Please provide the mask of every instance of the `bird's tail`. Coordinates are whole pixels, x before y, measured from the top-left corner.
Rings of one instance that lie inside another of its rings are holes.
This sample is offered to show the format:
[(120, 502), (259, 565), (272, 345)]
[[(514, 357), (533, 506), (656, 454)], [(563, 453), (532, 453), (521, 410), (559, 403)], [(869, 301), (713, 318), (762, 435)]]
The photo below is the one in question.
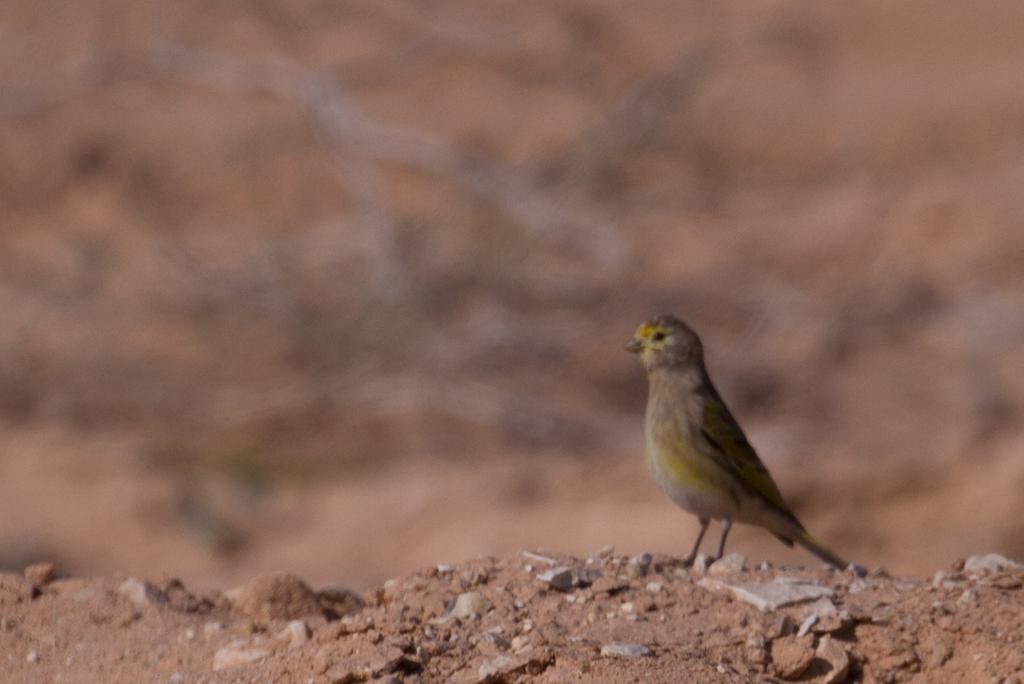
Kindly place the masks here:
[(793, 541), (800, 545), (825, 562), (840, 570), (845, 570), (850, 564), (837, 555), (814, 538), (810, 533), (802, 529), (800, 533), (794, 536)]

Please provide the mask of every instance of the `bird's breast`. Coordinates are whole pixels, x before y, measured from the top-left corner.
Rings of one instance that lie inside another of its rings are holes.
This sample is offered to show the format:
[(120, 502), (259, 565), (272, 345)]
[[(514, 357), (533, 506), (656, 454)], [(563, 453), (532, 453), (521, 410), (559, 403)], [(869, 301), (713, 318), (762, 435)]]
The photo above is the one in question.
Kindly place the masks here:
[(655, 481), (671, 500), (681, 507), (697, 515), (715, 518), (734, 518), (736, 511), (736, 504), (727, 479), (704, 444), (695, 424), (687, 418), (685, 403), (660, 401), (653, 397), (649, 403), (645, 423), (645, 459)]

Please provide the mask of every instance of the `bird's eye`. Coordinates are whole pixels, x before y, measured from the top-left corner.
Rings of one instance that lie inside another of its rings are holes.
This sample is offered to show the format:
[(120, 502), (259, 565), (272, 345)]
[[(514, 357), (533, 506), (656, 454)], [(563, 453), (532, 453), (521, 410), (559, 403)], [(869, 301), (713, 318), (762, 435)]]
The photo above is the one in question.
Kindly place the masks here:
[(658, 342), (665, 340), (665, 332), (659, 331), (652, 335), (652, 340)]

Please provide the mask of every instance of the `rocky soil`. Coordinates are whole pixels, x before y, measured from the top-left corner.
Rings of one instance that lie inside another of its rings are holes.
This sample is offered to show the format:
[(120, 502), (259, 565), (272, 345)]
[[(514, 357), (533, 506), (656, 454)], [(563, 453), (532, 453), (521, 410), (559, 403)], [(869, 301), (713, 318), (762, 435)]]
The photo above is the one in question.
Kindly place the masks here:
[(33, 564), (22, 574), (0, 574), (0, 654), (5, 682), (165, 682), (169, 684), (257, 682), (510, 682), (514, 681), (699, 682), (793, 681), (808, 682), (993, 682), (1007, 684), (1024, 682), (1024, 566), (993, 554), (961, 560), (928, 580), (890, 577), (883, 571), (811, 569), (760, 564), (752, 568), (736, 553), (708, 566), (701, 557), (695, 568), (682, 568), (676, 558), (647, 554), (625, 557), (608, 548), (587, 558), (531, 553), (432, 567), (395, 579), (362, 595), (335, 586), (313, 590), (302, 579), (284, 573), (264, 575), (234, 589), (206, 594), (193, 592), (176, 579), (60, 578), (51, 564)]

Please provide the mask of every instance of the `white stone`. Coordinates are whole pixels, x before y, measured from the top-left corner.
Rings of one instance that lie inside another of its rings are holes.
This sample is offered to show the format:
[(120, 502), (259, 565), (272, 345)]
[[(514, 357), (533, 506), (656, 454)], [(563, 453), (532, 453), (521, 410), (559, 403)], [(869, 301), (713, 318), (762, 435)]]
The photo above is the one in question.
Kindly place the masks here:
[(546, 556), (528, 551), (522, 551), (521, 555), (530, 560), (547, 565), (556, 565), (557, 561), (556, 560)]
[(653, 563), (653, 556), (648, 552), (642, 552), (630, 558), (629, 563), (645, 570)]
[(503, 655), (498, 656), (486, 661), (479, 666), (478, 673), (480, 681), (487, 681), (496, 675), (506, 670), (512, 666), (514, 661), (511, 657)]
[(204, 637), (208, 638), (220, 632), (224, 629), (224, 625), (219, 622), (209, 622), (205, 623), (203, 629)]
[(698, 585), (710, 591), (728, 591), (737, 599), (753, 605), (763, 611), (775, 610), (782, 607), (814, 600), (823, 597), (832, 597), (835, 593), (831, 588), (796, 579), (781, 578), (768, 582), (733, 583), (704, 577)]
[(992, 553), (988, 554), (972, 556), (965, 561), (964, 566), (964, 571), (969, 573), (976, 574), (984, 572), (998, 572), (1007, 569), (1024, 569), (1024, 564), (1013, 561), (999, 554)]
[(127, 598), (136, 605), (142, 607), (154, 604), (162, 604), (167, 602), (167, 595), (148, 582), (143, 581), (135, 578), (128, 578), (118, 586), (118, 592)]
[(600, 654), (605, 657), (616, 657), (631, 658), (648, 657), (653, 655), (651, 649), (644, 645), (640, 644), (628, 644), (613, 643), (605, 645), (601, 649)]
[(490, 608), (490, 601), (479, 592), (466, 592), (458, 596), (450, 614), (453, 617), (464, 619), (483, 614)]
[(536, 576), (538, 580), (546, 583), (553, 588), (560, 591), (567, 591), (573, 587), (574, 583), (574, 579), (572, 571), (568, 568), (563, 566), (563, 567), (554, 568), (540, 573)]
[(949, 590), (955, 588), (958, 582), (962, 582), (965, 578), (963, 573), (940, 570), (933, 575), (932, 586), (937, 589), (944, 589)]
[(282, 639), (288, 639), (291, 647), (298, 647), (308, 642), (311, 635), (311, 631), (305, 621), (301, 620), (291, 620), (279, 634)]
[(217, 671), (247, 665), (259, 661), (267, 656), (267, 650), (251, 646), (243, 640), (236, 640), (218, 650), (214, 655), (213, 670)]
[(801, 624), (796, 634), (798, 638), (802, 637), (809, 633), (811, 629), (818, 620), (819, 619), (817, 615), (812, 613), (813, 614), (808, 615)]
[(708, 569), (708, 574), (713, 575), (729, 575), (743, 572), (746, 568), (746, 559), (742, 554), (736, 553), (731, 553), (724, 556), (720, 559), (712, 563)]

